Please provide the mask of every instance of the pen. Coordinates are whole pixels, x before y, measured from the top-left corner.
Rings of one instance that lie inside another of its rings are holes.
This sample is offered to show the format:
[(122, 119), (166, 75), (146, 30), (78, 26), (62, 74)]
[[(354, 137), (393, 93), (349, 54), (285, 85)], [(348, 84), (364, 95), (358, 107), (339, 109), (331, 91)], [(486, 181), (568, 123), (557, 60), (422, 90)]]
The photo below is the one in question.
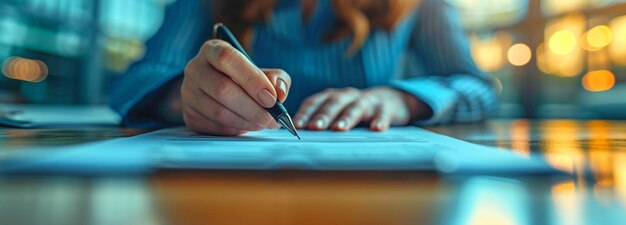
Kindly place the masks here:
[[(294, 125), (292, 120), (287, 111), (280, 101), (277, 100), (274, 106), (266, 109), (279, 125), (288, 130), (291, 134), (295, 136), (300, 140), (300, 138)], [(250, 62), (254, 64), (252, 60), (234, 36), (226, 26), (221, 23), (216, 23), (213, 28), (213, 38), (220, 39), (226, 41), (243, 54)]]

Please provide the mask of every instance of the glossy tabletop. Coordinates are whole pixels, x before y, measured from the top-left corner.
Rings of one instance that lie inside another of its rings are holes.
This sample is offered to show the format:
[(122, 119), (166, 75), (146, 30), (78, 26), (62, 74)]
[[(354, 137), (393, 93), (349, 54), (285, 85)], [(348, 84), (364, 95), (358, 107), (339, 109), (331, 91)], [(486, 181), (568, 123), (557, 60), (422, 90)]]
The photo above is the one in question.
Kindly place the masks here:
[[(144, 176), (87, 177), (50, 175), (0, 174), (0, 224), (337, 224), (617, 224), (625, 224), (626, 218), (626, 121), (522, 120), (493, 120), (484, 123), (427, 128), (433, 131), (478, 144), (501, 147), (503, 151), (513, 151), (523, 157), (541, 157), (554, 167), (567, 171), (572, 175), (487, 176), (443, 176), (429, 172), (325, 172), (303, 171), (189, 171), (179, 170), (161, 171)], [(72, 144), (135, 135), (144, 131), (109, 127), (25, 130), (0, 128), (0, 156), (14, 153), (24, 147)]]

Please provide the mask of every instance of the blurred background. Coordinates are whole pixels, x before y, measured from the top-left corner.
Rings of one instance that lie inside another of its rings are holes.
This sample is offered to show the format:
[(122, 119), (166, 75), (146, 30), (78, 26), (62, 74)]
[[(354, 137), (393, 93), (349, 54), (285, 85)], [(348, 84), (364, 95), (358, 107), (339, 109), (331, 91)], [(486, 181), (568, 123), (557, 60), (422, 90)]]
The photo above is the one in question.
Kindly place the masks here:
[[(500, 93), (500, 104), (495, 116), (502, 118), (606, 118), (611, 119), (626, 118), (626, 101), (626, 0), (446, 0), (458, 9), (472, 44), (472, 55), (479, 66), (495, 78)], [(2, 73), (0, 77), (0, 103), (93, 104), (107, 103), (107, 91), (111, 79), (126, 70), (130, 64), (142, 57), (145, 51), (144, 42), (156, 32), (162, 23), (165, 6), (177, 0), (0, 0), (0, 58)]]

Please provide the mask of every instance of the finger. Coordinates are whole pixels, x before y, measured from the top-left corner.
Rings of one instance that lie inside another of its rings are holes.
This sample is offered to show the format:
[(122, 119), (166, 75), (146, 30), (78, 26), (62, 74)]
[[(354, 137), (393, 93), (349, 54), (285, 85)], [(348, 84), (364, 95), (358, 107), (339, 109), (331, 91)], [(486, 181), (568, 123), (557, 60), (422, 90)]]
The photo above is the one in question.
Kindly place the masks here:
[(351, 129), (357, 125), (363, 118), (368, 108), (371, 108), (371, 102), (366, 99), (361, 99), (354, 102), (347, 106), (337, 118), (334, 122), (331, 128), (335, 131), (347, 131)]
[(315, 94), (311, 96), (304, 100), (294, 118), (296, 128), (303, 129), (307, 128), (307, 124), (308, 124), (311, 117), (320, 106), (328, 98), (329, 92), (320, 92), (322, 93)]
[(389, 107), (389, 105), (382, 104), (378, 104), (376, 108), (376, 112), (370, 124), (370, 130), (375, 131), (384, 131), (388, 129), (390, 127), (392, 111), (392, 107)]
[(202, 92), (211, 97), (222, 105), (229, 109), (246, 120), (259, 126), (265, 128), (277, 128), (279, 126), (267, 111), (266, 109), (259, 105), (238, 85), (232, 80), (232, 79), (208, 65), (199, 69), (204, 72), (198, 72), (199, 74), (203, 74), (205, 76), (198, 76), (194, 81), (202, 91)]
[(211, 97), (200, 91), (201, 92), (196, 95), (192, 105), (189, 106), (204, 116), (222, 125), (241, 130), (248, 131), (258, 131), (264, 128), (251, 122), (242, 117), (224, 106), (220, 103), (215, 100)]
[(205, 117), (200, 113), (194, 109), (188, 106), (184, 106), (183, 114), (183, 118), (187, 126), (193, 131), (199, 133), (214, 135), (236, 136), (245, 133), (245, 131), (240, 130), (224, 126), (213, 121)]
[(289, 75), (283, 70), (279, 69), (261, 69), (265, 74), (273, 85), (277, 93), (278, 100), (281, 102), (285, 102), (286, 99), (288, 95), (291, 85), (291, 79)]
[(243, 54), (226, 42), (221, 40), (214, 39), (206, 42), (203, 48), (205, 57), (208, 63), (218, 70), (232, 79), (245, 90), (245, 92), (264, 108), (270, 108), (275, 105), (277, 95), (274, 87), (265, 74), (243, 55)]
[(376, 95), (368, 94), (366, 94), (365, 98), (368, 103), (368, 107), (365, 110), (363, 115), (362, 116), (361, 121), (366, 122), (371, 122), (376, 114), (377, 114), (377, 105), (381, 104), (380, 98)]
[(356, 95), (352, 95), (348, 93), (342, 92), (341, 93), (335, 94), (327, 98), (327, 100), (322, 104), (311, 118), (313, 118), (309, 121), (308, 128), (314, 130), (323, 130), (329, 128), (330, 124), (339, 114), (345, 108), (356, 99)]

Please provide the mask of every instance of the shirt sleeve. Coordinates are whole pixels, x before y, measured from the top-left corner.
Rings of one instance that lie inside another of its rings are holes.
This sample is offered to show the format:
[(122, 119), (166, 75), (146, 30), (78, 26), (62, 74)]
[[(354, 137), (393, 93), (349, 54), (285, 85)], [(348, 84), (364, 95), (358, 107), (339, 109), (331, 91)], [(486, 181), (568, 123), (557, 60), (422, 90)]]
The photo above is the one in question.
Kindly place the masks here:
[(485, 119), (495, 107), (496, 101), (496, 93), (491, 81), (476, 65), (471, 56), (468, 40), (460, 22), (459, 17), (454, 9), (443, 1), (439, 0), (424, 0), (420, 7), (409, 45), (409, 55), (415, 56), (407, 63), (418, 63), (425, 74), (419, 76), (408, 74), (403, 79), (392, 81), (391, 86), (411, 94), (426, 103), (433, 111), (433, 117), (413, 122), (417, 125), (424, 125), (443, 124), (459, 122), (473, 122)]
[(112, 82), (110, 90), (110, 106), (122, 116), (122, 125), (130, 127), (137, 127), (150, 128), (163, 126), (158, 121), (151, 117), (149, 112), (156, 109), (156, 103), (158, 99), (154, 99), (170, 81), (182, 76), (186, 63), (196, 55), (201, 45), (210, 34), (211, 12), (209, 5), (200, 0), (179, 0), (166, 7), (163, 23), (157, 33), (146, 42), (146, 53), (143, 59), (132, 65), (127, 72), (116, 77)]

